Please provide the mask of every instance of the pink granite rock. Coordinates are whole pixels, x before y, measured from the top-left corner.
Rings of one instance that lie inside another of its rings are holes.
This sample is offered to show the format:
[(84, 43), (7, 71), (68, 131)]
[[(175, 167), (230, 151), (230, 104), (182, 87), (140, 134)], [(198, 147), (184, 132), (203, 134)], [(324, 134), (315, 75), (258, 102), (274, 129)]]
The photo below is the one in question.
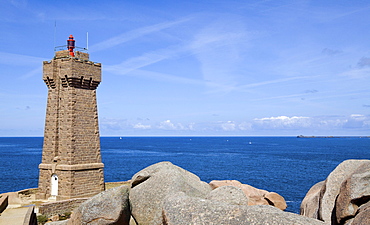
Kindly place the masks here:
[(287, 206), (285, 199), (280, 195), (274, 192), (270, 192), (266, 194), (265, 193), (264, 198), (267, 199), (270, 204), (271, 205), (282, 210), (284, 210), (288, 207)]
[[(370, 163), (368, 164), (363, 164), (344, 181), (341, 185), (339, 194), (336, 200), (335, 208), (336, 212), (336, 217), (338, 224), (342, 224), (346, 220), (351, 217), (355, 217), (359, 208), (369, 202), (370, 196)], [(370, 214), (368, 214), (368, 219), (370, 219)]]
[(215, 189), (222, 186), (234, 186), (239, 188), (243, 190), (244, 194), (248, 197), (248, 205), (271, 205), (276, 207), (282, 210), (285, 210), (287, 206), (284, 198), (278, 194), (273, 192), (269, 192), (265, 190), (259, 189), (247, 184), (243, 184), (240, 182), (236, 180), (214, 180), (209, 183), (212, 189)]
[(357, 212), (357, 213), (352, 222), (351, 225), (359, 225), (370, 224), (370, 202), (367, 203), (361, 206)]
[(370, 197), (370, 160), (346, 160), (339, 164), (329, 175), (324, 182), (321, 182), (315, 185), (311, 188), (302, 202), (301, 207), (301, 214), (313, 218), (321, 220), (327, 223), (351, 225), (355, 224), (370, 224), (370, 223), (363, 223), (360, 221), (366, 221), (370, 220), (369, 212), (368, 208), (364, 209), (364, 205), (368, 204)]
[(319, 210), (320, 204), (320, 200), (322, 196), (323, 192), (324, 185), (324, 181), (321, 181), (310, 188), (303, 200), (300, 207), (300, 214), (308, 217), (317, 219), (318, 217)]
[(329, 175), (325, 181), (325, 191), (320, 201), (319, 218), (317, 218), (326, 222), (332, 222), (332, 213), (335, 206), (335, 202), (338, 195), (340, 191), (340, 188), (342, 184), (347, 178), (350, 175), (359, 167), (363, 164), (367, 164), (370, 163), (370, 160), (346, 160), (337, 166)]
[(178, 193), (165, 199), (162, 210), (162, 221), (161, 225), (180, 225), (199, 224), (236, 225), (260, 225), (264, 224), (287, 225), (326, 225), (321, 221), (303, 216), (298, 215), (293, 213), (285, 212), (269, 205), (259, 205), (251, 206), (243, 205), (227, 204), (217, 201), (188, 196), (183, 193)]

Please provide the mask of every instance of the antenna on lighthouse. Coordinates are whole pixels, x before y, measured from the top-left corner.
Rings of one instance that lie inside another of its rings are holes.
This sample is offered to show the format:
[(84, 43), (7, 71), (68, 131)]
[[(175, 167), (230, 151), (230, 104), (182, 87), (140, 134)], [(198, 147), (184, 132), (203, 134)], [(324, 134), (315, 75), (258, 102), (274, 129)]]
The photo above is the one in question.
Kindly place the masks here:
[(88, 31), (86, 34), (86, 49), (88, 52)]
[(54, 28), (54, 41), (53, 46), (55, 49), (56, 45), (56, 38), (57, 26), (56, 21), (55, 19)]

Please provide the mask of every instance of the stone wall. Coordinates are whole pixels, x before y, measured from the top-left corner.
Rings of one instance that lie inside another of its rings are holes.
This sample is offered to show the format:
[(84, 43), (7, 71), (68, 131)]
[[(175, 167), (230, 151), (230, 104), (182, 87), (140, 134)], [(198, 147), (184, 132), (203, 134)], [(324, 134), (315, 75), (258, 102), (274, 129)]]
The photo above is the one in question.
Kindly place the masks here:
[(28, 209), (24, 219), (23, 225), (38, 225), (37, 220), (36, 213), (34, 211), (35, 206), (30, 206)]
[(39, 207), (39, 213), (45, 215), (50, 216), (67, 212), (71, 212), (72, 211), (76, 208), (82, 203), (86, 201), (89, 198), (77, 198), (73, 199), (65, 200), (53, 202), (41, 204)]

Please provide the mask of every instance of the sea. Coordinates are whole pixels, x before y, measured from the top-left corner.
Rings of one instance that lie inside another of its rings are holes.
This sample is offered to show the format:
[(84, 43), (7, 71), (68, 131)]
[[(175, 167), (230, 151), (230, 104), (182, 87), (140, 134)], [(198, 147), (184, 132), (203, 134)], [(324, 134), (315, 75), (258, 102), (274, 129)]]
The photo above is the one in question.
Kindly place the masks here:
[[(243, 183), (272, 192), (278, 193), (284, 197), (288, 204), (287, 212), (299, 213), (300, 204), (308, 190), (316, 183), (324, 180), (335, 167), (343, 161), (349, 159), (370, 159), (370, 138), (351, 137), (341, 138), (308, 138), (286, 137), (101, 137), (101, 148), (102, 160), (105, 165), (104, 174), (106, 182), (125, 181), (130, 179), (136, 173), (142, 169), (156, 163), (163, 161), (168, 161), (199, 176), (201, 180), (208, 182), (215, 180), (237, 180)], [(38, 166), (41, 160), (43, 137), (0, 137), (0, 193), (17, 191), (38, 186)]]

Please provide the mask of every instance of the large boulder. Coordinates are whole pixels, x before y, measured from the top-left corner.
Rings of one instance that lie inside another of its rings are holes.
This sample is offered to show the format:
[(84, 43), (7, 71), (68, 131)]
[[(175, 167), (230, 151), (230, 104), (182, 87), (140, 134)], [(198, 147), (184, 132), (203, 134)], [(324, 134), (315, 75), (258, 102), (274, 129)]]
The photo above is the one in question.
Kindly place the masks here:
[(342, 224), (351, 224), (355, 221), (353, 217), (359, 214), (358, 208), (369, 200), (369, 187), (366, 186), (370, 183), (370, 174), (368, 171), (370, 167), (370, 160), (345, 160), (332, 171), (324, 182), (325, 183), (319, 183), (313, 186), (306, 195), (301, 204), (301, 214), (306, 216), (324, 221), (324, 222), (336, 224), (339, 222)]
[(219, 224), (238, 225), (242, 224), (249, 225), (265, 224), (304, 225), (310, 224), (311, 225), (323, 225), (324, 223), (320, 221), (295, 214), (282, 211), (275, 207), (264, 205), (253, 206), (226, 204), (221, 202), (194, 197), (190, 197), (183, 193), (178, 193), (177, 195), (173, 195), (167, 198), (163, 206), (162, 217), (162, 224), (169, 225), (207, 224)]
[(286, 210), (287, 206), (285, 199), (280, 195), (274, 192), (269, 192), (265, 190), (259, 189), (247, 184), (243, 184), (240, 182), (236, 180), (214, 180), (209, 183), (213, 190), (214, 189), (224, 186), (234, 186), (239, 188), (243, 190), (248, 199), (248, 205), (271, 205), (276, 207), (282, 210)]
[(128, 225), (130, 217), (129, 193), (130, 187), (129, 185), (123, 185), (118, 187), (112, 188), (98, 194), (92, 197), (80, 205), (73, 213), (67, 224), (70, 225), (118, 225)]
[(133, 219), (137, 224), (144, 225), (151, 225), (162, 224), (162, 208), (165, 198), (179, 192), (183, 192), (189, 196), (205, 198), (210, 192), (212, 190), (208, 184), (200, 180), (198, 176), (168, 162), (161, 162), (150, 166), (140, 171), (133, 176), (131, 180), (131, 189), (129, 198), (131, 206), (131, 212)]
[(273, 206), (279, 209), (284, 210), (288, 207), (287, 206), (285, 199), (282, 196), (277, 193), (273, 192), (270, 192), (264, 195), (264, 199), (266, 199), (268, 201), (269, 205)]
[(303, 200), (300, 207), (300, 214), (311, 218), (315, 218), (316, 219), (320, 217), (318, 215), (319, 211), (320, 202), (323, 192), (322, 192), (325, 182), (321, 181), (310, 188)]
[(326, 222), (332, 222), (332, 213), (335, 206), (335, 201), (340, 191), (341, 184), (346, 180), (348, 176), (352, 174), (356, 169), (364, 164), (370, 163), (370, 160), (346, 160), (337, 166), (329, 175), (325, 181), (325, 187), (324, 191), (323, 196), (320, 202), (319, 213), (319, 219), (320, 219)]
[(218, 188), (211, 191), (206, 198), (206, 199), (220, 202), (233, 205), (248, 205), (248, 199), (244, 193), (240, 188), (233, 186), (223, 186)]
[[(370, 199), (370, 164), (363, 164), (344, 181), (341, 186), (339, 194), (337, 198), (335, 206), (336, 212), (336, 217), (338, 224), (342, 223), (349, 218), (355, 217), (360, 206), (367, 204)], [(367, 219), (370, 220), (370, 214), (368, 214)]]

